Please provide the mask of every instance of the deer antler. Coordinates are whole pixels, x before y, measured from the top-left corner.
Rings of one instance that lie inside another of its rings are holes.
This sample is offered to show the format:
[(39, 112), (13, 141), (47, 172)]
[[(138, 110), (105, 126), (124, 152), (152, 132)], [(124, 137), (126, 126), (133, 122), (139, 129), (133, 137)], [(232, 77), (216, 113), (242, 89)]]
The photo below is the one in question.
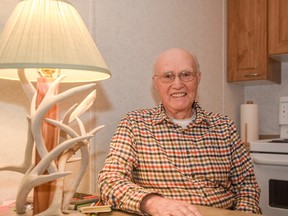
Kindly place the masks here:
[(25, 94), (29, 101), (30, 102), (31, 102), (33, 97), (37, 91), (36, 90), (34, 86), (32, 84), (27, 78), (25, 74), (24, 69), (18, 69), (18, 75), (20, 82), (22, 88)]
[[(36, 110), (36, 98), (35, 94), (32, 101), (31, 110), (31, 125), (32, 133), (34, 137), (38, 154), (39, 154), (40, 158), (44, 157), (48, 152), (43, 138), (41, 129), (42, 121), (42, 120), (51, 107), (60, 101), (70, 96), (85, 90), (95, 87), (96, 84), (88, 84), (83, 86), (75, 87), (64, 92), (59, 94), (54, 93), (61, 80), (66, 76), (64, 75), (60, 75), (51, 85), (42, 101)], [(57, 169), (55, 164), (52, 161), (52, 163), (48, 168), (48, 172), (51, 173), (56, 172)]]
[[(71, 123), (75, 118), (75, 117), (79, 117), (84, 113), (92, 106), (94, 101), (95, 101), (96, 95), (96, 90), (93, 90), (78, 106), (69, 116), (69, 119), (67, 123)], [(64, 122), (64, 119), (63, 120)]]
[(5, 170), (13, 171), (25, 174), (31, 165), (32, 164), (32, 160), (34, 141), (31, 131), (31, 124), (29, 116), (27, 119), (28, 123), (28, 127), (27, 140), (26, 146), (24, 159), (22, 163), (18, 165), (8, 164), (0, 166), (0, 171)]
[[(68, 190), (64, 194), (64, 200), (62, 206), (63, 209), (67, 209), (68, 205), (76, 190), (79, 185), (84, 174), (89, 161), (89, 152), (88, 145), (81, 145), (83, 146), (80, 146), (81, 155), (82, 157), (80, 170), (77, 174), (77, 176), (73, 179), (72, 183), (68, 186)], [(58, 126), (61, 130), (62, 132), (71, 137), (75, 137), (80, 136), (73, 129), (66, 125), (60, 122), (56, 121), (52, 119), (46, 119), (46, 121), (55, 126)], [(68, 159), (79, 149), (78, 145), (75, 145), (65, 153), (64, 152), (58, 163), (58, 167), (61, 172), (60, 168), (64, 170), (65, 170), (65, 165)], [(86, 134), (87, 134), (84, 126), (82, 122), (79, 118), (76, 117), (81, 133), (82, 137)], [(97, 131), (104, 127), (103, 126), (99, 126), (88, 133), (89, 134), (93, 137)], [(58, 181), (57, 184), (61, 184)], [(88, 144), (88, 140), (87, 143)]]
[[(17, 166), (13, 165), (0, 166), (0, 170), (10, 170), (20, 172), (25, 174), (19, 186), (16, 202), (16, 207), (17, 213), (25, 213), (25, 208), (24, 203), (29, 192), (35, 187), (47, 182), (54, 181), (57, 179), (56, 184), (57, 189), (54, 194), (52, 202), (47, 210), (38, 214), (37, 216), (63, 215), (61, 209), (66, 209), (84, 174), (89, 161), (89, 141), (102, 126), (95, 128), (87, 133), (83, 123), (79, 117), (91, 107), (96, 96), (96, 90), (92, 91), (77, 107), (77, 104), (71, 107), (63, 119), (63, 123), (50, 119), (44, 119), (49, 123), (56, 126), (61, 129), (61, 143), (49, 152), (47, 151), (42, 134), (42, 122), (46, 113), (48, 112), (50, 108), (60, 101), (82, 91), (95, 87), (95, 83), (73, 88), (59, 94), (55, 94), (55, 89), (59, 87), (60, 82), (65, 76), (61, 75), (52, 83), (42, 101), (36, 109), (36, 91), (32, 84), (27, 79), (23, 70), (19, 69), (18, 74), (23, 89), (27, 97), (31, 102), (30, 113), (32, 118), (28, 118), (28, 136), (24, 160), (22, 164)], [(82, 158), (81, 163), (80, 170), (76, 175), (68, 189), (64, 194), (64, 202), (63, 199), (64, 177), (72, 173), (65, 171), (67, 160), (80, 149)], [(32, 152), (34, 141), (36, 146), (37, 151), (41, 159), (37, 165), (31, 165)], [(76, 119), (80, 131), (80, 135), (70, 127), (68, 125)], [(55, 163), (58, 157), (58, 168)], [(45, 170), (48, 170), (48, 174), (43, 174)], [(76, 215), (84, 215), (80, 213)]]
[(27, 196), (32, 189), (33, 188), (47, 182), (49, 182), (67, 175), (72, 173), (70, 172), (56, 172), (48, 174), (42, 175), (47, 168), (51, 163), (54, 160), (65, 150), (69, 148), (76, 143), (80, 143), (86, 139), (90, 139), (94, 136), (90, 135), (86, 135), (88, 136), (84, 136), (70, 139), (57, 146), (44, 156), (35, 167), (33, 165), (27, 172), (24, 176), (20, 184), (18, 194), (17, 192), (16, 207), (17, 213), (25, 213), (25, 208), (24, 204)]
[[(80, 129), (81, 136), (87, 134), (83, 123), (77, 116), (81, 115), (94, 103), (91, 101), (95, 99), (96, 92), (94, 89), (76, 108), (76, 105), (73, 105), (64, 116), (62, 123), (58, 121), (51, 119), (44, 119), (50, 124), (56, 126), (61, 130), (60, 134), (62, 138), (68, 139), (68, 137), (75, 137), (80, 136), (72, 128), (68, 126), (69, 122), (72, 122), (75, 118)], [(80, 171), (76, 175), (76, 176), (68, 187), (68, 191), (64, 193), (64, 200), (62, 205), (62, 209), (67, 209), (69, 203), (81, 181), (81, 180), (85, 173), (85, 171), (89, 162), (89, 151), (88, 146), (89, 142), (85, 141), (88, 145), (75, 145), (62, 154), (58, 162), (58, 168), (60, 172), (65, 170), (67, 161), (80, 148), (82, 160), (81, 161)], [(51, 205), (57, 204), (61, 203), (62, 199), (61, 191), (59, 190), (55, 192)], [(64, 184), (63, 180), (59, 179), (56, 181), (57, 188), (63, 188)], [(95, 133), (103, 127), (98, 127)], [(89, 134), (94, 136), (93, 132)]]
[[(27, 118), (28, 124), (27, 140), (26, 144), (25, 153), (24, 159), (22, 163), (18, 165), (10, 164), (2, 164), (0, 167), (0, 171), (6, 170), (13, 171), (25, 174), (31, 165), (32, 163), (32, 155), (34, 143), (34, 140), (31, 131), (31, 121), (30, 117)], [(18, 76), (23, 90), (29, 101), (31, 102), (32, 99), (36, 92), (36, 90), (32, 84), (28, 80), (26, 76), (25, 77), (24, 69), (18, 69)]]

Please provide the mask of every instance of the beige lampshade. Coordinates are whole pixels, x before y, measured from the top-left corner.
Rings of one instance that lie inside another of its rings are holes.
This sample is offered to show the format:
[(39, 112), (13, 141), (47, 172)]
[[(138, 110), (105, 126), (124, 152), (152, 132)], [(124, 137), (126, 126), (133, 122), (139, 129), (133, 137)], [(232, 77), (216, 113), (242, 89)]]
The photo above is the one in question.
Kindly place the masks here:
[(4, 79), (19, 80), (17, 73), (18, 69), (25, 69), (25, 74), (29, 80), (35, 81), (38, 76), (36, 68), (51, 68), (60, 69), (62, 74), (66, 74), (66, 78), (62, 82), (89, 82), (109, 78), (111, 74), (100, 53), (95, 43), (78, 12), (68, 1), (62, 0), (20, 0), (7, 22), (3, 30), (0, 34), (0, 78)]

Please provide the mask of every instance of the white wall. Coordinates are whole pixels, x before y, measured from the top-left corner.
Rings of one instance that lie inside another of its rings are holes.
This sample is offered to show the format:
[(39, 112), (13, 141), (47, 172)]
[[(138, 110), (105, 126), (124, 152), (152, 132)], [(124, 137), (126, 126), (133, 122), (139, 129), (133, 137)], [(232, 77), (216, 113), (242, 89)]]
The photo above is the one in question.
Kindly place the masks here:
[[(150, 96), (154, 93), (151, 81), (152, 65), (157, 54), (170, 47), (184, 47), (192, 51), (198, 56), (202, 77), (199, 93), (199, 100), (204, 107), (215, 112), (223, 112), (230, 115), (237, 120), (239, 116), (239, 105), (243, 97), (243, 87), (226, 85), (226, 1), (220, 0), (147, 0), (143, 1), (127, 0), (107, 0), (103, 1), (96, 1), (95, 8), (95, 31), (96, 41), (101, 52), (112, 72), (112, 78), (99, 84), (99, 93), (96, 106), (98, 123), (107, 125), (97, 140), (98, 158), (100, 159), (97, 172), (101, 168), (108, 149), (108, 144), (117, 124), (127, 111), (141, 108), (154, 106), (157, 102)], [(233, 99), (232, 103), (228, 102)]]
[(288, 63), (281, 63), (281, 70), (282, 74), (281, 75), (282, 79), (281, 80), (281, 84), (262, 85), (256, 86), (247, 86), (244, 88), (245, 100), (246, 101), (252, 100), (254, 103), (258, 104), (259, 114), (259, 134), (264, 135), (280, 135), (279, 118), (279, 101), (281, 96), (288, 96)]
[[(96, 149), (95, 153), (96, 161), (95, 177), (102, 167), (109, 148), (109, 142), (119, 121), (128, 111), (141, 108), (154, 106), (159, 102), (151, 83), (152, 65), (157, 54), (165, 49), (173, 47), (184, 47), (194, 52), (198, 57), (202, 74), (202, 78), (199, 91), (199, 100), (204, 108), (213, 111), (228, 114), (238, 122), (239, 116), (239, 105), (243, 100), (243, 87), (227, 84), (226, 79), (226, 0), (146, 0), (142, 1), (128, 0), (74, 0), (72, 1), (83, 17), (96, 41), (97, 45), (112, 73), (112, 78), (98, 83), (96, 104), (94, 108), (96, 112), (93, 118), (95, 125), (106, 125), (106, 127), (96, 135)], [(17, 82), (6, 81), (0, 80), (0, 120), (1, 142), (0, 163), (17, 161), (23, 158), (23, 152), (26, 136), (26, 125), (25, 116), (29, 107)], [(0, 172), (0, 202), (6, 199), (14, 198), (17, 187), (17, 181), (14, 173), (6, 172)], [(11, 10), (16, 4), (16, 0), (0, 1), (0, 28), (2, 28)]]

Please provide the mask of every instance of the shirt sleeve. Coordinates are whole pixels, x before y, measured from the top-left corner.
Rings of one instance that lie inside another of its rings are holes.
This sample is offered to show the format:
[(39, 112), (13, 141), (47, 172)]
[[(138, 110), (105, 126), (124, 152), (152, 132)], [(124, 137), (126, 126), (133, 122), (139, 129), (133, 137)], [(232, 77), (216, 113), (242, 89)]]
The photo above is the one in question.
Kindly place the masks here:
[(110, 144), (110, 152), (106, 160), (103, 168), (98, 176), (101, 200), (106, 204), (112, 205), (112, 208), (123, 210), (134, 213), (141, 214), (140, 207), (141, 202), (144, 197), (155, 192), (145, 189), (134, 183), (132, 173), (133, 169), (137, 168), (138, 164), (137, 157), (137, 149), (134, 143), (134, 137), (132, 131), (132, 127), (129, 121), (125, 117), (120, 123), (114, 135)]
[(235, 201), (234, 206), (235, 210), (254, 213), (261, 214), (261, 210), (259, 206), (260, 189), (256, 181), (256, 177), (255, 177), (253, 164), (248, 152), (244, 144), (241, 140), (236, 130), (236, 126), (232, 120), (230, 123), (231, 132), (230, 137), (231, 141), (232, 157), (232, 165), (230, 177), (233, 186), (233, 190), (235, 195)]

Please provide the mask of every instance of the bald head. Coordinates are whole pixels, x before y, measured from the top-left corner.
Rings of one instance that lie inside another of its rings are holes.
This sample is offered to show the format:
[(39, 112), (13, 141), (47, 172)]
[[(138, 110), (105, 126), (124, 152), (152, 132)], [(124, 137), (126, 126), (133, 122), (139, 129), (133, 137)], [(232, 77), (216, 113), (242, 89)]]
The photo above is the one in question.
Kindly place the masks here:
[(178, 48), (171, 48), (159, 54), (155, 61), (154, 66), (154, 74), (157, 74), (157, 71), (160, 69), (158, 68), (163, 66), (160, 66), (166, 63), (164, 62), (174, 61), (178, 59), (179, 59), (179, 61), (185, 60), (186, 61), (190, 61), (195, 72), (200, 73), (200, 69), (198, 61), (196, 56), (187, 50), (186, 49)]

